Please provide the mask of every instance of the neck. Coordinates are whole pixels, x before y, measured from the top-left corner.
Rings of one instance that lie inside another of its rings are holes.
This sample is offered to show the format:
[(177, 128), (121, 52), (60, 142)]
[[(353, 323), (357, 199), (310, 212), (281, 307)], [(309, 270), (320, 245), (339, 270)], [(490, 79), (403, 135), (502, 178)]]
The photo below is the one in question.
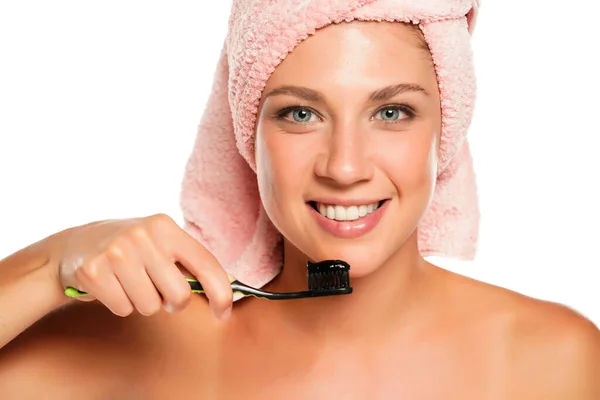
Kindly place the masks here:
[[(330, 337), (337, 341), (344, 337), (365, 337), (371, 334), (381, 335), (397, 326), (400, 320), (406, 321), (411, 315), (419, 315), (413, 311), (422, 295), (428, 263), (419, 255), (416, 232), (403, 247), (374, 272), (362, 278), (350, 278), (353, 294), (309, 299), (276, 302), (274, 306), (267, 307), (268, 312), (276, 313), (275, 317), (297, 333), (305, 333), (312, 336), (316, 333), (325, 338)], [(264, 289), (281, 292), (306, 290), (306, 257), (286, 242), (284, 248), (284, 268), (279, 276)]]

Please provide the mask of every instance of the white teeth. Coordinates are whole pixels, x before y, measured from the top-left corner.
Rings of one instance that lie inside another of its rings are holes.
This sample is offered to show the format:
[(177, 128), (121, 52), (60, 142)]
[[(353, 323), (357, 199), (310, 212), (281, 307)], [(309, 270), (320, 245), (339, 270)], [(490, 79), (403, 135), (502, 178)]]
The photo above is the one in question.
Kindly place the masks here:
[(327, 206), (323, 204), (319, 204), (318, 207), (319, 213), (325, 216), (327, 215)]
[(335, 215), (335, 210), (333, 206), (327, 206), (327, 212), (325, 216), (330, 219), (334, 219)]
[(346, 219), (346, 208), (345, 208), (342, 206), (337, 205), (334, 207), (335, 211), (335, 219), (339, 221), (345, 221)]
[(362, 206), (359, 206), (358, 211), (359, 217), (363, 217), (363, 216), (367, 215), (368, 211), (368, 207), (364, 205), (360, 205)]
[(349, 220), (355, 220), (359, 218), (358, 206), (352, 206), (348, 208), (346, 212), (346, 219)]
[(320, 214), (329, 219), (340, 221), (352, 221), (363, 217), (375, 211), (378, 207), (378, 203), (374, 203), (365, 205), (345, 207), (338, 205), (326, 205), (321, 203), (317, 203), (317, 208)]

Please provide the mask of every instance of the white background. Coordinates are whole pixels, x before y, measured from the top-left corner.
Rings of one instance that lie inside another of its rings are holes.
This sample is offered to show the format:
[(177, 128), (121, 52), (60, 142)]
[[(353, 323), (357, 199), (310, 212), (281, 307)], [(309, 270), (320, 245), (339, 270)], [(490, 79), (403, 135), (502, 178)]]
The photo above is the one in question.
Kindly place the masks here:
[[(93, 220), (141, 216), (164, 211), (181, 223), (178, 201), (182, 174), (212, 81), (212, 76), (226, 30), (230, 1), (52, 1), (0, 1), (0, 258), (56, 231)], [(470, 135), (478, 177), (482, 212), (481, 238), (478, 257), (472, 264), (433, 259), (440, 266), (532, 296), (566, 304), (600, 324), (600, 294), (598, 290), (600, 205), (598, 153), (600, 148), (599, 105), (600, 82), (598, 4), (588, 0), (572, 0), (568, 3), (537, 0), (484, 0), (473, 41), (480, 92)]]

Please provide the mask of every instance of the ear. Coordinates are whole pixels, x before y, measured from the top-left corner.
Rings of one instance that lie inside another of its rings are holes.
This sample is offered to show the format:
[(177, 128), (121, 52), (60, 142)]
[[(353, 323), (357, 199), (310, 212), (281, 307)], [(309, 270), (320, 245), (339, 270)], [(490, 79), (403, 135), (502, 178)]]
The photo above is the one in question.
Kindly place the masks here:
[(467, 14), (468, 31), (472, 36), (474, 31), (476, 23), (478, 13), (480, 5), (480, 0), (472, 0), (473, 4), (473, 5), (471, 9)]

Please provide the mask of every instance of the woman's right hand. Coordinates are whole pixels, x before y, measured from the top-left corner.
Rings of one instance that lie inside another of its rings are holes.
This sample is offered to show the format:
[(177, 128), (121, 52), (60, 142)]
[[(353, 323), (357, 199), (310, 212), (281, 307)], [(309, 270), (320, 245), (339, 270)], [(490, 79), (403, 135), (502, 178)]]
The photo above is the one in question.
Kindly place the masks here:
[(58, 276), (63, 287), (71, 287), (87, 292), (88, 296), (75, 297), (82, 302), (96, 299), (101, 302), (116, 315), (127, 316), (135, 310), (147, 316), (157, 313), (163, 307), (170, 312), (179, 311), (186, 307), (192, 294), (185, 276), (195, 277), (202, 285), (213, 312), (218, 318), (225, 319), (230, 315), (233, 297), (229, 276), (211, 253), (166, 215), (160, 214), (142, 218), (101, 221), (75, 228), (65, 236), (58, 255)]

